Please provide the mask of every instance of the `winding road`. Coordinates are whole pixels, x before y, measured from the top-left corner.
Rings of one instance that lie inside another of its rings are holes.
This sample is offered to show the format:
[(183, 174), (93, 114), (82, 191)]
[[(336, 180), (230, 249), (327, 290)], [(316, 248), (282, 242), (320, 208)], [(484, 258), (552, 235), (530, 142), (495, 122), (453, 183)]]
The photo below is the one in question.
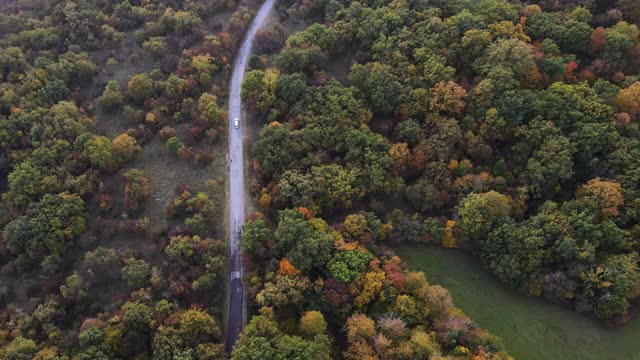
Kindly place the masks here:
[[(244, 301), (243, 297), (244, 291), (242, 282), (243, 270), (239, 247), (239, 243), (242, 227), (245, 221), (245, 185), (243, 148), (244, 120), (242, 116), (241, 87), (248, 61), (251, 54), (253, 41), (257, 32), (263, 25), (273, 7), (275, 0), (266, 0), (255, 17), (249, 30), (246, 34), (235, 60), (230, 87), (228, 118), (229, 138), (229, 222), (230, 239), (229, 284), (229, 302), (226, 338), (226, 349), (230, 352), (240, 334), (243, 324)], [(240, 126), (236, 128), (234, 122), (235, 118), (239, 119)]]

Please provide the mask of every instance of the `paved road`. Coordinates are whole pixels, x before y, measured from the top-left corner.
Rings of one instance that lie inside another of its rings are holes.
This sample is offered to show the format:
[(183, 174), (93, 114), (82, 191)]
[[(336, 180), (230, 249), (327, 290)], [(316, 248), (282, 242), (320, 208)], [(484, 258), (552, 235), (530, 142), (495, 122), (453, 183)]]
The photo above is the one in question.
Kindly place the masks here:
[[(262, 27), (276, 0), (266, 0), (255, 17), (249, 30), (246, 34), (235, 61), (230, 87), (229, 108), (229, 151), (230, 169), (229, 178), (230, 190), (229, 194), (230, 264), (229, 305), (228, 314), (226, 348), (230, 351), (237, 339), (242, 329), (244, 308), (242, 279), (243, 271), (238, 244), (241, 233), (241, 228), (245, 221), (245, 196), (243, 150), (243, 128), (242, 107), (240, 95), (241, 91), (241, 85), (252, 48), (252, 43), (258, 30)], [(235, 129), (234, 122), (235, 117), (240, 120), (240, 127)]]

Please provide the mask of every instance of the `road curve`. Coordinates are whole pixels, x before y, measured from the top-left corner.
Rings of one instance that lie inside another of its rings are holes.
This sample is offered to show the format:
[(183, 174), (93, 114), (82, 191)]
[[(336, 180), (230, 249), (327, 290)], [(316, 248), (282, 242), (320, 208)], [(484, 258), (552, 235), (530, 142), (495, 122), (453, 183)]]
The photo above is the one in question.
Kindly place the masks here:
[[(229, 302), (226, 338), (226, 349), (230, 352), (242, 329), (244, 308), (242, 279), (243, 271), (239, 248), (239, 242), (242, 226), (245, 221), (245, 196), (243, 142), (244, 119), (242, 117), (241, 86), (256, 33), (263, 25), (273, 7), (275, 0), (266, 0), (255, 17), (249, 29), (237, 54), (233, 70), (230, 87), (228, 118), (229, 140), (229, 235), (230, 242), (229, 275)], [(236, 128), (234, 122), (235, 118), (239, 119), (240, 127)]]

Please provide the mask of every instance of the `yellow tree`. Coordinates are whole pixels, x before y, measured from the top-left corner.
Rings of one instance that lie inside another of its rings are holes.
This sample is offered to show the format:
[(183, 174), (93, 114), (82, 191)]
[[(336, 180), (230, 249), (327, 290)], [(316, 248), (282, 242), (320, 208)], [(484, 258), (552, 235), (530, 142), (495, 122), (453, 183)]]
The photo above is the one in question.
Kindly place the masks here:
[(128, 133), (123, 133), (112, 140), (112, 148), (114, 153), (117, 158), (118, 163), (122, 164), (129, 161), (133, 160), (134, 155), (139, 149), (139, 148), (135, 139), (127, 134)]
[(346, 323), (347, 338), (350, 343), (354, 343), (360, 340), (366, 341), (372, 338), (375, 332), (375, 322), (365, 314), (356, 313), (349, 318)]
[(407, 143), (396, 143), (391, 146), (389, 150), (389, 154), (394, 164), (395, 169), (400, 172), (405, 171), (411, 158), (411, 151), (410, 151)]
[(385, 273), (381, 271), (367, 272), (363, 277), (359, 278), (354, 285), (361, 288), (360, 292), (354, 299), (354, 306), (361, 308), (368, 304), (376, 297), (383, 287), (383, 283), (385, 279)]
[(452, 115), (459, 114), (462, 112), (465, 106), (466, 90), (453, 81), (441, 81), (432, 88), (432, 97), (429, 104), (429, 109)]
[(306, 311), (302, 316), (300, 320), (300, 331), (304, 334), (311, 337), (322, 334), (326, 331), (327, 323), (322, 313), (318, 311)]
[(620, 208), (624, 203), (624, 198), (622, 188), (619, 183), (610, 181), (604, 181), (599, 178), (594, 178), (577, 190), (576, 196), (589, 202), (596, 206), (604, 217), (614, 217), (620, 214)]
[(444, 232), (442, 240), (442, 246), (449, 248), (455, 248), (457, 247), (457, 243), (453, 230), (456, 224), (456, 221), (452, 220), (448, 220), (445, 226)]
[(473, 193), (469, 195), (460, 202), (458, 211), (461, 217), (460, 224), (461, 236), (462, 240), (479, 245), (480, 240), (486, 237), (492, 226), (496, 221), (508, 218), (511, 212), (511, 198), (493, 190), (488, 192), (479, 194)]
[(627, 113), (633, 117), (639, 116), (640, 112), (640, 82), (636, 82), (627, 88), (620, 91), (614, 100), (614, 104), (621, 110)]
[(204, 93), (199, 99), (198, 104), (198, 108), (201, 117), (204, 122), (211, 125), (217, 125), (223, 122), (226, 116), (225, 111), (219, 108), (217, 102), (217, 97), (209, 93)]
[(186, 311), (181, 316), (179, 322), (179, 331), (184, 338), (192, 342), (196, 342), (215, 339), (219, 339), (221, 336), (221, 331), (215, 319), (209, 315), (206, 311), (195, 308)]
[(349, 214), (345, 219), (343, 223), (346, 231), (354, 237), (357, 238), (363, 235), (367, 229), (367, 224), (365, 216), (361, 214)]

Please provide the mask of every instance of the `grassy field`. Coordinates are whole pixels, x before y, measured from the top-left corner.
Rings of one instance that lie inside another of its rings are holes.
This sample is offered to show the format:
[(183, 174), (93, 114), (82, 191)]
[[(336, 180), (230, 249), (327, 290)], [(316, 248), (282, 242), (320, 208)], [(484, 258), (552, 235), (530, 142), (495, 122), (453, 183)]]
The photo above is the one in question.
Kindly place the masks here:
[(511, 355), (520, 360), (564, 359), (597, 360), (640, 360), (640, 319), (636, 318), (622, 328), (608, 329), (592, 319), (582, 316), (562, 307), (547, 303), (541, 300), (527, 297), (510, 290), (501, 285), (484, 270), (479, 263), (463, 252), (430, 247), (410, 245), (398, 248), (397, 253), (412, 269), (424, 271), (431, 283), (440, 284), (450, 290), (457, 306), (482, 326), (503, 339)]

